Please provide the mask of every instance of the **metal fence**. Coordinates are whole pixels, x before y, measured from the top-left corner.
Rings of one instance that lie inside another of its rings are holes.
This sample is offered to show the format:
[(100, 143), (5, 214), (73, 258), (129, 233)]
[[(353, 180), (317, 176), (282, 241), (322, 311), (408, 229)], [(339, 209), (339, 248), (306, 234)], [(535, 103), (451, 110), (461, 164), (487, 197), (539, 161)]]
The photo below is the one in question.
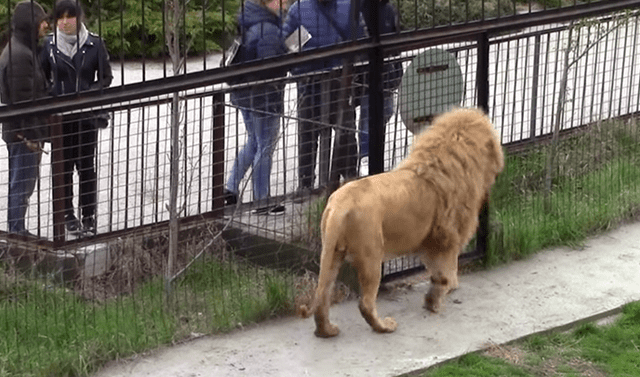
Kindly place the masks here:
[[(111, 116), (110, 127), (99, 131), (96, 156), (97, 172), (97, 234), (75, 234), (64, 231), (63, 198), (58, 191), (60, 130), (54, 132), (41, 162), (40, 177), (26, 216), (27, 229), (41, 237), (35, 242), (6, 232), (6, 207), (0, 211), (3, 277), (0, 293), (25, 284), (21, 275), (52, 284), (103, 304), (124, 294), (138, 297), (142, 306), (172, 296), (187, 309), (163, 317), (171, 333), (169, 340), (197, 332), (215, 331), (248, 320), (233, 316), (237, 310), (230, 302), (220, 303), (223, 313), (203, 302), (219, 293), (207, 291), (200, 299), (187, 287), (211, 261), (255, 266), (250, 274), (261, 281), (253, 286), (259, 296), (271, 297), (262, 290), (274, 277), (262, 267), (275, 271), (314, 270), (319, 242), (318, 225), (326, 186), (353, 175), (337, 157), (351, 157), (338, 151), (341, 147), (358, 152), (365, 97), (371, 105), (369, 166), (349, 162), (355, 170), (366, 168), (371, 173), (392, 169), (409, 152), (413, 135), (401, 110), (409, 101), (403, 89), (388, 91), (394, 109), (384, 125), (384, 91), (369, 90), (390, 81), (381, 68), (386, 63), (401, 62), (405, 77), (415, 58), (435, 49), (451, 55), (459, 66), (463, 84), (460, 105), (486, 108), (508, 149), (536, 144), (550, 138), (559, 119), (562, 133), (614, 118), (634, 116), (638, 111), (640, 76), (636, 68), (638, 53), (638, 15), (632, 11), (640, 1), (593, 1), (583, 4), (539, 9), (533, 2), (511, 3), (510, 12), (488, 15), (489, 2), (481, 2), (480, 20), (471, 17), (473, 5), (463, 1), (463, 18), (439, 24), (418, 24), (418, 16), (425, 3), (391, 1), (400, 11), (404, 32), (379, 36), (374, 29), (371, 36), (322, 48), (218, 68), (225, 54), (213, 53), (187, 59), (184, 71), (173, 74), (168, 55), (159, 60), (129, 60), (111, 55), (115, 78), (111, 88), (78, 96), (50, 98), (0, 107), (0, 121), (5, 122), (32, 114), (83, 114), (106, 110)], [(231, 93), (258, 85), (282, 88), (284, 101), (273, 154), (269, 203), (255, 201), (250, 169), (239, 185), (238, 205), (225, 205), (225, 191), (234, 163), (248, 139), (243, 106), (231, 101)], [(324, 95), (313, 123), (319, 131), (316, 160), (311, 167), (317, 179), (301, 192), (300, 123), (308, 104), (299, 89), (302, 83), (317, 82)], [(352, 76), (345, 75), (345, 69), (238, 82), (269, 71), (289, 70), (330, 59), (353, 62)], [(0, 350), (13, 347), (46, 365), (51, 360), (38, 355), (14, 333), (13, 342), (0, 343)], [(147, 334), (141, 327), (134, 331), (145, 345), (168, 341), (166, 333)], [(0, 295), (3, 310), (31, 300), (17, 293)], [(397, 260), (385, 266), (386, 275), (416, 267), (413, 260)], [(155, 296), (137, 291), (159, 276), (165, 285)], [(30, 322), (42, 313), (33, 308), (24, 323), (5, 320), (4, 327), (36, 326)], [(261, 214), (254, 211), (266, 204), (284, 206), (284, 214)], [(485, 247), (490, 230), (485, 216), (478, 241)], [(347, 77), (353, 102), (342, 101), (343, 78)], [(295, 274), (286, 277), (297, 290), (294, 296), (300, 296), (300, 278)], [(224, 282), (212, 282), (213, 291), (233, 292)], [(225, 326), (209, 324), (215, 316), (226, 317)], [(95, 311), (74, 303), (72, 312)], [(20, 374), (19, 366), (9, 363), (8, 373)], [(339, 138), (346, 135), (356, 145), (340, 144)], [(8, 161), (7, 150), (0, 148), (0, 161)], [(250, 296), (250, 289), (238, 288), (237, 295)], [(0, 196), (7, 198), (7, 184), (0, 185)], [(427, 95), (417, 107), (437, 100)], [(8, 165), (3, 162), (0, 172), (8, 177)], [(151, 315), (138, 307), (136, 317)], [(171, 258), (171, 242), (180, 246)], [(132, 351), (127, 349), (112, 351), (119, 355)], [(122, 332), (116, 325), (107, 331)], [(175, 224), (181, 233), (171, 233)], [(598, 22), (577, 23), (584, 19)]]

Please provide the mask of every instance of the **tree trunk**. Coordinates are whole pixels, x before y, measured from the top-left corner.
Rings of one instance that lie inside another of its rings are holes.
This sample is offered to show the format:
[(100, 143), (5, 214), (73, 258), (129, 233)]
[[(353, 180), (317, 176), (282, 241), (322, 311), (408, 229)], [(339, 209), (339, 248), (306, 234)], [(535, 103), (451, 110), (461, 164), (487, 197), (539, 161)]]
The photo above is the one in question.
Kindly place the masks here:
[(569, 70), (571, 65), (569, 61), (572, 47), (572, 41), (574, 25), (572, 23), (569, 28), (568, 40), (568, 44), (564, 51), (563, 62), (563, 68), (556, 112), (550, 149), (547, 158), (544, 193), (544, 205), (547, 212), (551, 210), (551, 198), (552, 182), (556, 166), (559, 134), (562, 121), (563, 121), (566, 98), (566, 93), (568, 84)]

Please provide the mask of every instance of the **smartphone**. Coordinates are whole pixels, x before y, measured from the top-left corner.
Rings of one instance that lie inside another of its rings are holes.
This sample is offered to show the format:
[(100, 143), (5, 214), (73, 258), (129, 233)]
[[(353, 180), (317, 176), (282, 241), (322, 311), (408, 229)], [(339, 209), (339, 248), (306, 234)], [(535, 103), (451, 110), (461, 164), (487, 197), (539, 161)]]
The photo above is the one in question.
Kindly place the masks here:
[(293, 32), (290, 36), (285, 39), (285, 45), (290, 52), (296, 52), (300, 51), (305, 44), (313, 37), (304, 26), (300, 26), (298, 29)]

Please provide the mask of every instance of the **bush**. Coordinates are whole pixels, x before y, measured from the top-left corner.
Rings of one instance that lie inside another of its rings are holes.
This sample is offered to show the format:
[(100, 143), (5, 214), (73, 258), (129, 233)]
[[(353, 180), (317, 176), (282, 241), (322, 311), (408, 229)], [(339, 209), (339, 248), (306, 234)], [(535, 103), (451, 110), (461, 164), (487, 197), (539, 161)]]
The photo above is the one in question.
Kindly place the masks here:
[[(165, 35), (166, 25), (163, 21), (163, 6), (174, 1), (182, 1), (187, 4), (187, 10), (184, 20), (186, 27), (183, 36), (183, 47), (189, 55), (195, 55), (215, 50), (221, 50), (236, 32), (236, 16), (241, 0), (82, 0), (87, 17), (86, 24), (90, 30), (101, 35), (105, 40), (110, 53), (113, 57), (134, 58), (144, 57), (155, 58), (165, 55)], [(425, 28), (467, 22), (477, 20), (513, 15), (517, 4), (529, 4), (531, 0), (389, 0), (398, 8), (401, 24), (404, 29)], [(0, 1), (0, 42), (6, 42), (9, 28), (9, 11), (6, 4), (10, 1), (12, 7), (20, 0)], [(566, 0), (541, 0), (536, 2), (547, 9), (562, 6), (570, 6), (574, 2)], [(48, 10), (52, 9), (55, 0), (38, 0)]]
[(417, 2), (414, 0), (391, 0), (394, 5), (398, 8), (401, 26), (406, 29), (432, 27), (462, 23), (477, 20), (506, 16), (515, 14), (515, 2), (506, 0), (428, 0)]
[[(170, 0), (123, 0), (116, 2), (107, 2), (103, 0), (92, 0), (90, 5), (87, 5), (88, 25), (90, 29), (100, 33), (107, 43), (111, 54), (118, 57), (122, 53), (125, 58), (146, 57), (158, 57), (165, 54), (165, 36), (168, 26), (163, 20), (163, 6)], [(190, 55), (216, 50), (220, 50), (227, 33), (234, 33), (235, 27), (235, 15), (238, 8), (238, 0), (199, 0), (188, 2), (186, 13), (183, 20), (186, 26), (182, 36), (183, 42), (182, 48)], [(223, 1), (225, 12), (222, 12)]]
[[(86, 16), (85, 23), (90, 30), (101, 35), (106, 42), (111, 55), (126, 58), (159, 57), (165, 54), (165, 33), (167, 26), (163, 19), (163, 5), (170, 4), (172, 0), (121, 0), (115, 1), (101, 0), (82, 0)], [(235, 34), (236, 14), (240, 0), (182, 0), (188, 5), (183, 20), (186, 26), (183, 35), (183, 48), (191, 55), (221, 49), (228, 34)], [(9, 9), (6, 2), (0, 2), (0, 40), (6, 42), (10, 25)], [(48, 12), (52, 8), (55, 0), (38, 0)], [(11, 11), (18, 0), (11, 0)]]
[(440, 26), (494, 18), (515, 15), (517, 6), (526, 8), (530, 5), (548, 9), (571, 6), (575, 5), (572, 0), (476, 0), (389, 0), (399, 9), (400, 23), (404, 29), (424, 28)]

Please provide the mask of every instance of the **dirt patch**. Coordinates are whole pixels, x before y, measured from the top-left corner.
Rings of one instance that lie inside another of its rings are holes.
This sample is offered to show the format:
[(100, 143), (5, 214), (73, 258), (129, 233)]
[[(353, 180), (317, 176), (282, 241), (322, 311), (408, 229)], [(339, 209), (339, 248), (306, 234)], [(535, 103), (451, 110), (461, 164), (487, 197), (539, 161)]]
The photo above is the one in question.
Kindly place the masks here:
[(603, 372), (592, 363), (588, 361), (582, 359), (576, 358), (577, 359), (570, 360), (568, 364), (574, 369), (578, 371), (581, 376), (592, 377), (605, 377), (609, 375)]
[[(310, 271), (306, 271), (303, 275), (295, 278), (295, 307), (296, 309), (303, 305), (310, 305), (314, 296), (318, 281), (318, 275)], [(345, 284), (337, 280), (334, 286), (331, 303), (336, 304), (356, 297), (356, 294)]]
[[(124, 294), (132, 293), (138, 286), (152, 278), (165, 276), (167, 265), (167, 260), (169, 245), (169, 237), (167, 232), (159, 235), (150, 236), (146, 235), (139, 236), (135, 235), (108, 243), (108, 246), (112, 256), (112, 263), (106, 273), (100, 276), (90, 277), (79, 276), (74, 287), (75, 291), (83, 297), (90, 300), (103, 301)], [(204, 256), (217, 258), (222, 261), (228, 259), (230, 254), (226, 245), (214, 223), (208, 223), (201, 226), (183, 230), (180, 233), (177, 259), (174, 272), (179, 272), (196, 258)]]
[(562, 375), (566, 374), (569, 368), (577, 375), (587, 377), (607, 377), (608, 375), (602, 371), (595, 365), (589, 361), (576, 357), (563, 357), (561, 351), (556, 352), (557, 356), (550, 358), (546, 358), (540, 363), (532, 363), (528, 362), (528, 356), (535, 356), (516, 343), (505, 345), (491, 343), (482, 351), (482, 355), (503, 360), (511, 364), (520, 366), (534, 375), (548, 377)]
[(512, 364), (518, 365), (522, 365), (526, 353), (523, 349), (516, 345), (500, 345), (491, 342), (483, 352), (483, 355), (504, 360)]
[(574, 374), (585, 377), (607, 377), (609, 374), (604, 373), (596, 367), (590, 362), (579, 358), (573, 358), (568, 360), (561, 357), (555, 357), (550, 359), (546, 359), (541, 365), (533, 367), (529, 366), (528, 369), (536, 375), (539, 376), (549, 377), (567, 374), (567, 370), (571, 369)]
[[(99, 301), (104, 301), (122, 294), (130, 294), (141, 284), (152, 278), (164, 276), (166, 270), (169, 240), (167, 233), (153, 237), (143, 236), (134, 236), (111, 243), (109, 247), (113, 255), (113, 263), (106, 273), (100, 276), (87, 278), (81, 276), (76, 280), (75, 289), (83, 298)], [(208, 225), (181, 231), (179, 243), (179, 250), (176, 271), (180, 271), (197, 257), (215, 258), (223, 262), (233, 257), (222, 237), (218, 237), (218, 230), (212, 223)], [(295, 298), (294, 298), (295, 308), (310, 304), (317, 286), (318, 276), (309, 270), (302, 275), (294, 277)], [(332, 297), (333, 304), (354, 298), (356, 295), (346, 284), (336, 280)]]

